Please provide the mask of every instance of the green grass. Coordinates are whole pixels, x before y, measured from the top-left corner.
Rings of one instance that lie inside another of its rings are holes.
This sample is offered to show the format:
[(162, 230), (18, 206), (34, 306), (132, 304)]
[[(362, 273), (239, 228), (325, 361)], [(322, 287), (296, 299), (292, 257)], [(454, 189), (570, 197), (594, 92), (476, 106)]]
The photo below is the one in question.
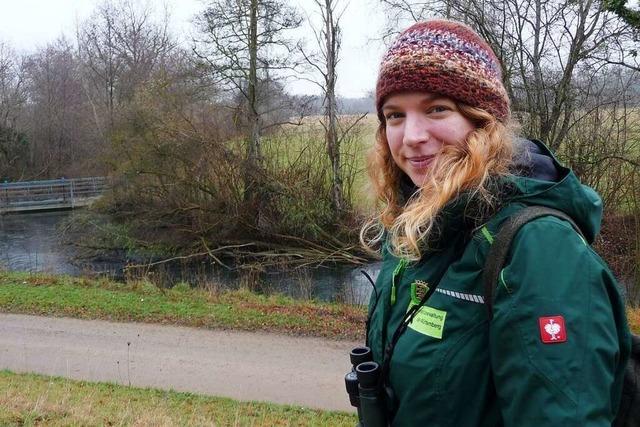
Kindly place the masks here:
[(31, 374), (18, 374), (0, 370), (0, 425), (5, 426), (130, 426), (204, 426), (354, 426), (358, 420), (355, 415), (342, 412), (332, 412), (266, 403), (248, 402), (239, 402), (231, 399), (200, 396), (195, 394), (128, 387), (105, 383), (92, 383)]
[(180, 285), (173, 289), (161, 289), (147, 282), (137, 282), (125, 284), (102, 280), (0, 271), (0, 311), (5, 312), (119, 321), (133, 321), (210, 328), (223, 328), (280, 333), (341, 339), (361, 339), (364, 335), (365, 307), (351, 305), (298, 300), (280, 295), (264, 296), (246, 290), (226, 291), (190, 289), (188, 285)]

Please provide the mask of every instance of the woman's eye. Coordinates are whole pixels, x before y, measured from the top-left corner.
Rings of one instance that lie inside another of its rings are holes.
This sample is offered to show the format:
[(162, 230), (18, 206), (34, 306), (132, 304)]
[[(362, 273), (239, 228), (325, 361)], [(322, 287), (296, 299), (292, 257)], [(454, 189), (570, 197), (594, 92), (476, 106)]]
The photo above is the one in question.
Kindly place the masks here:
[(429, 108), (428, 111), (430, 113), (439, 113), (444, 112), (450, 109), (450, 108), (444, 105), (437, 105)]
[(403, 117), (402, 113), (398, 112), (390, 112), (385, 115), (386, 120), (391, 120)]

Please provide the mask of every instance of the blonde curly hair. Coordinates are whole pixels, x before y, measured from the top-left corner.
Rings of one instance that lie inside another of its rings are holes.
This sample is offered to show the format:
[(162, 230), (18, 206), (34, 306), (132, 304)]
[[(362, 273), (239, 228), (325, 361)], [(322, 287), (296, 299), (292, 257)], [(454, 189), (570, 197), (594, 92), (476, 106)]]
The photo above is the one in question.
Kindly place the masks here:
[(388, 248), (393, 255), (415, 261), (420, 259), (424, 251), (429, 249), (427, 244), (437, 233), (436, 221), (441, 210), (462, 193), (469, 193), (470, 199), (479, 204), (483, 211), (490, 212), (496, 208), (499, 198), (490, 186), (493, 179), (508, 174), (512, 162), (514, 122), (503, 123), (485, 110), (464, 104), (456, 103), (459, 112), (477, 126), (468, 136), (464, 144), (445, 145), (432, 164), (422, 186), (407, 201), (402, 193), (401, 184), (403, 173), (393, 160), (386, 136), (386, 126), (383, 120), (378, 127), (375, 144), (368, 156), (368, 173), (381, 209), (379, 213), (365, 223), (360, 232), (360, 239), (365, 248), (377, 253), (384, 238), (388, 244)]

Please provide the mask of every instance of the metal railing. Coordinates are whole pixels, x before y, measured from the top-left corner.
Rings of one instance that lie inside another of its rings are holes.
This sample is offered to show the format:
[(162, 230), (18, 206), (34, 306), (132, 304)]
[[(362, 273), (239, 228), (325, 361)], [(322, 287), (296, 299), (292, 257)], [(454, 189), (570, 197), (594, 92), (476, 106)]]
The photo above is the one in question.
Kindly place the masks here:
[(61, 179), (40, 181), (10, 182), (0, 183), (0, 212), (12, 212), (57, 209), (68, 209), (88, 205), (99, 197), (108, 187), (107, 177), (91, 177), (87, 178)]

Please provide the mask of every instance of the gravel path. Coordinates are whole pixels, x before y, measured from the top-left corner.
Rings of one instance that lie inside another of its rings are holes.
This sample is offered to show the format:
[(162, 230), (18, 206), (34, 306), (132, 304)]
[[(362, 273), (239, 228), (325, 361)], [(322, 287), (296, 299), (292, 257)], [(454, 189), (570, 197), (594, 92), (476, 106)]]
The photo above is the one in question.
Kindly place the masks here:
[(17, 372), (30, 372), (93, 381), (108, 381), (128, 385), (187, 391), (244, 400), (257, 400), (336, 410), (351, 410), (344, 387), (344, 375), (349, 368), (348, 351), (358, 343), (312, 338), (293, 337), (271, 334), (213, 330), (134, 323), (114, 323), (102, 321), (6, 314), (0, 314), (0, 369), (7, 369)]

